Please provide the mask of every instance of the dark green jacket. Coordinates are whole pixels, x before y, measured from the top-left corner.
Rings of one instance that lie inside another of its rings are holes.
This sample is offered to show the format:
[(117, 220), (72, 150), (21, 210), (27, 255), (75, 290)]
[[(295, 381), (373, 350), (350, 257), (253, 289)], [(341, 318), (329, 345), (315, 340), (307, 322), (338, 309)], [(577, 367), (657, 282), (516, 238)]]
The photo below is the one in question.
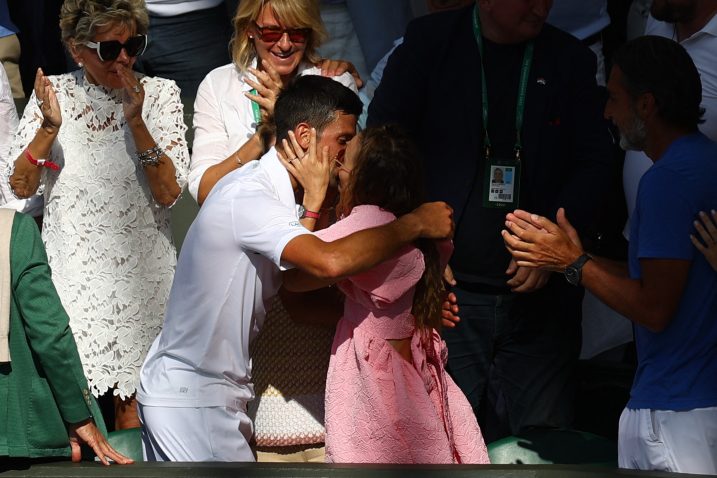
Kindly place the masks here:
[(29, 457), (70, 456), (67, 424), (80, 422), (94, 415), (97, 426), (105, 433), (104, 424), (96, 404), (89, 391), (67, 316), (52, 282), (46, 255), (37, 227), (31, 217), (16, 213), (13, 223), (10, 251), (11, 295), (9, 346), (11, 363), (0, 363), (0, 456)]

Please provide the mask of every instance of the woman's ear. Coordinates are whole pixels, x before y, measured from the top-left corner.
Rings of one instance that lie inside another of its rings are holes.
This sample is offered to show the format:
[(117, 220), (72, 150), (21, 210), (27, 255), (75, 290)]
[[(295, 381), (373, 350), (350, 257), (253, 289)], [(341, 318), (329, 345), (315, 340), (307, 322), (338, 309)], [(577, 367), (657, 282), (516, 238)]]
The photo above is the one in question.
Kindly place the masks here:
[(83, 63), (80, 53), (79, 47), (74, 38), (70, 38), (68, 42), (68, 49), (75, 63), (82, 67)]

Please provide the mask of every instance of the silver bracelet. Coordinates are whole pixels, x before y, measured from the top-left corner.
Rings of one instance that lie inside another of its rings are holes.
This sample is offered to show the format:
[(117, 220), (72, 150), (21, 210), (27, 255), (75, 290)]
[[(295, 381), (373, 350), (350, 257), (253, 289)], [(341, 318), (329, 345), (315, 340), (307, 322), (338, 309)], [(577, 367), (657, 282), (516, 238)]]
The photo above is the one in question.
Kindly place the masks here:
[(157, 145), (145, 151), (141, 152), (137, 152), (136, 155), (141, 166), (145, 167), (150, 166), (157, 167), (160, 163), (160, 158), (164, 155), (164, 151)]

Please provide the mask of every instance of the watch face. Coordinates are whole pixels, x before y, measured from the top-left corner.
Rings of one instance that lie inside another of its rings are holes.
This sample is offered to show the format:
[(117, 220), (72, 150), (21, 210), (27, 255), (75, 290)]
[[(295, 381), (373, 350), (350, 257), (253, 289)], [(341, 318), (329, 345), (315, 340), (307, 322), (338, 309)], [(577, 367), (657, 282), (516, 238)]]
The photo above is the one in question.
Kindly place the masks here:
[(573, 285), (578, 285), (580, 280), (580, 272), (577, 268), (570, 266), (565, 269), (565, 277), (568, 282)]
[(306, 208), (302, 205), (299, 205), (298, 208), (298, 215), (300, 219), (305, 217)]

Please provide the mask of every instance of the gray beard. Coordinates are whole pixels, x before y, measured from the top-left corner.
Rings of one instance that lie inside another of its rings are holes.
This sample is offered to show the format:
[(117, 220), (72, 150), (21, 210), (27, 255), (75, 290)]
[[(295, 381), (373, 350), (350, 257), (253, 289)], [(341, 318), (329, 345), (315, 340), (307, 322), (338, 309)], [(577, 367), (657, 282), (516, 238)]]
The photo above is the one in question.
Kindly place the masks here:
[(619, 144), (622, 149), (626, 151), (631, 150), (640, 151), (644, 150), (647, 135), (646, 130), (646, 124), (639, 117), (635, 116), (632, 123), (627, 131), (620, 131), (620, 140)]

